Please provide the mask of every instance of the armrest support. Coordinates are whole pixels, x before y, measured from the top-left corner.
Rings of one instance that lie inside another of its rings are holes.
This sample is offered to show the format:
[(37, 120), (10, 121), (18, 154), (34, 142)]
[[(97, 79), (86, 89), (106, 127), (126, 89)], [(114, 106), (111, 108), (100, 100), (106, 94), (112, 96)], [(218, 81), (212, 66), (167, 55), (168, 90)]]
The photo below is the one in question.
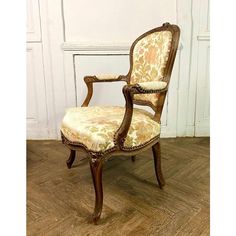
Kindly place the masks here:
[[(123, 88), (123, 92), (126, 102), (125, 112), (123, 120), (114, 137), (114, 140), (118, 145), (120, 149), (122, 147), (126, 137), (132, 120), (133, 110), (133, 95), (136, 94), (148, 94), (157, 93), (162, 94), (162, 95), (166, 93), (168, 89), (167, 83), (165, 82), (159, 81), (157, 82), (150, 82), (140, 83), (132, 85), (125, 85)], [(153, 84), (148, 84), (148, 83), (152, 83)]]
[(82, 107), (87, 107), (92, 97), (93, 93), (93, 83), (102, 82), (112, 82), (123, 81), (127, 81), (127, 76), (121, 75), (115, 76), (117, 75), (102, 75), (100, 76), (85, 76), (84, 79), (85, 82), (87, 87), (88, 91), (87, 95), (82, 105)]

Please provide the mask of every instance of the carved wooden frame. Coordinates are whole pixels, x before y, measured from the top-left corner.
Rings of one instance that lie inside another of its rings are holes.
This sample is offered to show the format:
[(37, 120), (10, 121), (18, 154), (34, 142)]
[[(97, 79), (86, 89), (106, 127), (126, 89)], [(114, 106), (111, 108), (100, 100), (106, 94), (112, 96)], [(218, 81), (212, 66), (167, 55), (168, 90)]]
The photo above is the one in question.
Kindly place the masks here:
[[(178, 26), (165, 23), (162, 26), (151, 30), (145, 33), (136, 39), (132, 45), (130, 51), (130, 68), (127, 75), (121, 75), (117, 78), (105, 79), (100, 79), (95, 76), (85, 76), (84, 80), (88, 89), (87, 95), (82, 105), (84, 107), (88, 106), (93, 94), (93, 83), (102, 82), (109, 82), (124, 81), (128, 84), (123, 87), (123, 93), (126, 101), (124, 118), (120, 126), (114, 136), (114, 147), (111, 148), (103, 152), (96, 152), (87, 148), (84, 144), (77, 142), (72, 142), (65, 137), (61, 131), (62, 142), (71, 150), (69, 159), (67, 161), (68, 168), (72, 168), (71, 167), (75, 158), (76, 151), (81, 151), (86, 153), (89, 158), (92, 177), (95, 190), (95, 207), (92, 219), (95, 225), (101, 216), (103, 201), (102, 176), (102, 170), (104, 162), (111, 156), (122, 155), (131, 156), (133, 161), (136, 154), (140, 153), (151, 147), (153, 152), (155, 172), (160, 188), (164, 186), (165, 182), (162, 174), (161, 167), (160, 145), (159, 141), (160, 139), (159, 135), (144, 144), (130, 148), (124, 146), (124, 142), (126, 137), (132, 120), (133, 110), (133, 104), (144, 105), (150, 106), (155, 112), (153, 119), (160, 123), (161, 114), (163, 109), (165, 99), (176, 54), (180, 35), (180, 30)], [(163, 79), (167, 84), (166, 88), (161, 90), (145, 90), (137, 84), (130, 84), (130, 79), (133, 66), (133, 54), (134, 48), (138, 41), (149, 34), (159, 31), (170, 31), (172, 34), (172, 41), (169, 55), (165, 70)], [(132, 98), (134, 94), (148, 94), (154, 93), (158, 94), (157, 106), (155, 106), (150, 102)]]

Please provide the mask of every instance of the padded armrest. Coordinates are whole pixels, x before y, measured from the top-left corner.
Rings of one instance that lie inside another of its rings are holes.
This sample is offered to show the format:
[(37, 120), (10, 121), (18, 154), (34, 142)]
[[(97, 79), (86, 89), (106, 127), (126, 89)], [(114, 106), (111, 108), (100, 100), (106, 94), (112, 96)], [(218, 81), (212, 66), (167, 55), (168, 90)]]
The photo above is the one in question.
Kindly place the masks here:
[(111, 80), (116, 79), (121, 75), (119, 75), (105, 74), (101, 75), (96, 75), (96, 78), (100, 80), (110, 80), (113, 79)]
[(138, 94), (145, 94), (160, 93), (168, 90), (168, 85), (166, 82), (162, 81), (154, 81), (150, 82), (142, 82), (134, 84), (129, 84), (124, 86), (123, 89), (123, 93)]
[(122, 75), (96, 75), (98, 76), (92, 75), (94, 76), (86, 76), (85, 75), (84, 80), (86, 83), (103, 82), (109, 82), (122, 81), (126, 81), (126, 76)]
[(166, 88), (167, 87), (167, 83), (162, 81), (154, 81), (150, 82), (145, 82), (137, 83), (138, 86), (142, 88), (140, 89), (147, 90), (162, 90)]

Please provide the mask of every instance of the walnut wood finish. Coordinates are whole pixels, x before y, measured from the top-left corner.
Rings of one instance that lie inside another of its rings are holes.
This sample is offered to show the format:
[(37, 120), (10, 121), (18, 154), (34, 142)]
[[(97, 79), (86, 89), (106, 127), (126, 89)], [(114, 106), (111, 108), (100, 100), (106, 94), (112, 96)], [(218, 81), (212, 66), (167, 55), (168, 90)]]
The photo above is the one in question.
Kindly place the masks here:
[[(126, 137), (132, 120), (133, 110), (133, 104), (150, 106), (155, 112), (153, 119), (160, 123), (161, 116), (167, 91), (176, 54), (180, 35), (180, 30), (178, 26), (165, 23), (162, 26), (149, 31), (137, 38), (132, 45), (130, 51), (130, 68), (127, 75), (121, 75), (117, 78), (105, 79), (100, 79), (95, 76), (85, 76), (84, 80), (87, 86), (88, 90), (87, 96), (82, 105), (84, 107), (88, 106), (93, 94), (93, 83), (104, 82), (109, 82), (124, 81), (128, 84), (123, 87), (123, 92), (126, 103), (125, 108), (125, 114), (120, 126), (114, 136), (114, 141), (115, 145), (114, 147), (103, 152), (97, 152), (90, 150), (84, 145), (78, 142), (72, 142), (69, 140), (61, 133), (62, 141), (70, 150), (77, 151), (81, 151), (86, 153), (90, 160), (90, 165), (95, 191), (96, 200), (95, 201), (95, 208), (93, 216), (93, 222), (96, 224), (101, 215), (103, 201), (102, 184), (102, 166), (105, 161), (112, 156), (122, 155), (129, 156), (134, 156), (152, 147), (153, 149), (155, 169), (158, 182), (161, 188), (164, 186), (164, 181), (161, 170), (159, 136), (155, 137), (148, 142), (138, 146), (129, 148), (124, 146), (124, 142)], [(142, 88), (137, 84), (130, 84), (130, 79), (133, 66), (133, 54), (134, 48), (138, 41), (150, 34), (156, 32), (165, 31), (167, 30), (172, 33), (172, 41), (169, 55), (166, 66), (164, 70), (164, 74), (163, 81), (167, 82), (167, 88), (160, 90), (146, 90)], [(158, 98), (157, 106), (154, 106), (148, 101), (137, 100), (133, 98), (133, 94), (157, 94)], [(69, 169), (74, 161), (72, 152), (67, 164)], [(134, 161), (134, 157), (132, 157), (132, 161)]]
[(90, 167), (93, 180), (94, 187), (95, 191), (96, 198), (95, 199), (95, 205), (94, 212), (92, 216), (92, 221), (96, 224), (100, 217), (102, 210), (103, 201), (103, 197), (102, 178), (102, 174), (103, 160), (101, 159), (93, 159), (91, 160), (90, 161)]
[(161, 189), (163, 189), (164, 185), (165, 185), (165, 181), (163, 177), (161, 165), (161, 155), (160, 142), (159, 142), (152, 146), (152, 147), (154, 162), (154, 166), (157, 180)]
[(136, 156), (131, 156), (131, 160), (134, 162), (135, 162)]
[(72, 166), (73, 162), (74, 162), (76, 153), (75, 150), (71, 150), (70, 155), (67, 161), (66, 162), (68, 168), (69, 170)]

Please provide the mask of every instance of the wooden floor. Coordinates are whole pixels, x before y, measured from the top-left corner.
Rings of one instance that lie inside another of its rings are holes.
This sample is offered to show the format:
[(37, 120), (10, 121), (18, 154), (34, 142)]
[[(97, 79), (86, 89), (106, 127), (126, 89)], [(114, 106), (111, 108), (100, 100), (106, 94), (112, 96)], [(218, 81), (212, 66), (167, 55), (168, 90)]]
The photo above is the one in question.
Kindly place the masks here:
[(209, 235), (209, 142), (209, 138), (178, 138), (176, 139), (161, 139), (163, 169), (166, 185), (163, 190), (158, 188), (154, 172), (153, 161), (151, 150), (139, 155), (134, 163), (128, 157), (112, 157), (105, 165), (103, 175), (104, 197), (104, 203), (102, 217), (97, 226), (87, 223), (88, 217), (93, 211), (94, 203), (94, 193), (90, 171), (87, 159), (83, 157), (77, 157), (72, 169), (67, 169), (65, 162), (70, 152), (58, 141), (28, 141), (27, 146), (27, 235), (50, 235), (54, 236), (61, 235), (110, 235), (161, 235), (168, 236)]

